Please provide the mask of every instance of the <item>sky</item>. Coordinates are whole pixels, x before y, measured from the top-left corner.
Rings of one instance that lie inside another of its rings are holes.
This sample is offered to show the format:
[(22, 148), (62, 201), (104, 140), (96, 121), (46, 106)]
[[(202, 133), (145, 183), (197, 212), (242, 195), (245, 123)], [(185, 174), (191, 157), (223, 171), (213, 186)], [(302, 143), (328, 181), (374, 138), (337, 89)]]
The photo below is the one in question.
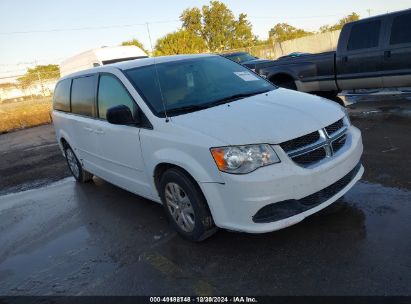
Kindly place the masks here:
[[(23, 74), (27, 68), (36, 64), (58, 64), (66, 58), (91, 48), (120, 45), (122, 41), (138, 38), (147, 49), (151, 48), (145, 23), (149, 23), (153, 46), (157, 39), (181, 27), (179, 16), (185, 8), (200, 7), (209, 3), (209, 0), (150, 0), (146, 1), (130, 0), (118, 0), (114, 1), (102, 0), (0, 0), (0, 82), (5, 82), (11, 79), (1, 79), (7, 76)], [(285, 22), (307, 30), (317, 30), (322, 25), (335, 23), (341, 18), (354, 11), (365, 17), (403, 9), (411, 8), (411, 0), (309, 0), (280, 1), (276, 0), (222, 0), (232, 11), (237, 18), (240, 13), (246, 13), (253, 26), (253, 33), (263, 39), (267, 38), (269, 29), (277, 23)]]

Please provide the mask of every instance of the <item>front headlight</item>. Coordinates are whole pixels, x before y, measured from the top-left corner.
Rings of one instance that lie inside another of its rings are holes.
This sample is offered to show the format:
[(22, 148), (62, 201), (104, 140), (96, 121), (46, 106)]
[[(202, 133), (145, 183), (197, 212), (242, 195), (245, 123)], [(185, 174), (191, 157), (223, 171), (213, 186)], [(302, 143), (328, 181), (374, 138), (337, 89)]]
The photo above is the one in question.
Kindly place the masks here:
[(217, 166), (221, 171), (234, 174), (244, 174), (249, 173), (257, 169), (257, 168), (281, 162), (280, 160), (271, 146), (267, 144), (259, 144), (257, 145), (235, 146), (212, 148), (211, 152)]

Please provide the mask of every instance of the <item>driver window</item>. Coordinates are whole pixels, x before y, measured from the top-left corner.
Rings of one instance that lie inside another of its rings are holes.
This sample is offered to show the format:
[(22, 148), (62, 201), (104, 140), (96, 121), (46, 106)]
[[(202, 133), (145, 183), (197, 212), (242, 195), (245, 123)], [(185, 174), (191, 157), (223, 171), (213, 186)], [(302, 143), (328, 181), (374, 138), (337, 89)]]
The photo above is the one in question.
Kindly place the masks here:
[(115, 106), (122, 105), (129, 107), (134, 117), (135, 113), (135, 108), (136, 106), (134, 101), (131, 97), (128, 92), (117, 78), (109, 75), (101, 75), (100, 79), (98, 91), (98, 106), (99, 118), (106, 119), (106, 114), (108, 109)]

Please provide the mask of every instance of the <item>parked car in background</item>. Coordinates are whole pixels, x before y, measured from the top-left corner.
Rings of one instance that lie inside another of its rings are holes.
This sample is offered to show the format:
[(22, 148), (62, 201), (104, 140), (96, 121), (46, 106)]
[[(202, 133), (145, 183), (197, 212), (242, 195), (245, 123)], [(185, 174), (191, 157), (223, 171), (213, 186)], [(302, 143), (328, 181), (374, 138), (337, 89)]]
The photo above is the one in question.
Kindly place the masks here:
[(343, 108), (336, 104), (318, 97), (279, 88), (239, 64), (215, 55), (191, 55), (150, 58), (113, 64), (75, 73), (62, 78), (56, 86), (53, 102), (53, 119), (57, 140), (75, 179), (80, 182), (89, 181), (95, 175), (136, 194), (162, 204), (171, 223), (181, 236), (198, 242), (212, 235), (218, 227), (242, 232), (261, 233), (277, 230), (295, 224), (331, 204), (347, 192), (360, 178), (364, 170), (360, 162), (363, 149), (360, 131), (352, 125)]
[(271, 60), (265, 59), (260, 59), (257, 57), (253, 56), (246, 52), (236, 52), (232, 53), (228, 53), (222, 54), (220, 55), (235, 62), (239, 63), (248, 68), (254, 71), (255, 71), (256, 66), (263, 63), (270, 62), (271, 62)]
[(280, 60), (290, 58), (300, 57), (306, 55), (310, 54), (308, 53), (298, 52), (294, 52), (280, 57), (276, 60)]
[(340, 35), (336, 52), (330, 52), (286, 58), (275, 61), (264, 62), (256, 67), (256, 72), (265, 77), (275, 84), (279, 86), (304, 92), (311, 92), (333, 99), (341, 90), (392, 88), (411, 87), (411, 9), (383, 15), (360, 20), (347, 24), (343, 27)]
[(60, 69), (61, 77), (78, 71), (85, 70), (90, 68), (113, 63), (118, 62), (143, 58), (147, 58), (148, 56), (145, 52), (136, 46), (118, 46), (114, 47), (103, 47), (89, 50), (66, 59), (60, 65)]

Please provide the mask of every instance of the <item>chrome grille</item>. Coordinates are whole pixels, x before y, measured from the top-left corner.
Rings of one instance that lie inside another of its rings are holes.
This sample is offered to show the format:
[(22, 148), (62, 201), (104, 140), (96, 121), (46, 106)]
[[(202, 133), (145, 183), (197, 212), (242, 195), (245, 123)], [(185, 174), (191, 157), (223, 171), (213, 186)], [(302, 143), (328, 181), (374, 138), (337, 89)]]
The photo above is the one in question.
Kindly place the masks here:
[(342, 118), (334, 123), (322, 129), (294, 139), (279, 144), (281, 147), (294, 162), (304, 167), (308, 167), (328, 157), (332, 157), (337, 152), (345, 145), (347, 137), (346, 131), (348, 130)]
[(345, 126), (344, 125), (343, 119), (341, 119), (336, 122), (326, 127), (325, 129), (328, 135), (331, 135), (338, 131)]
[(348, 135), (344, 134), (343, 135), (334, 141), (333, 140), (332, 147), (334, 153), (335, 153), (339, 151), (344, 145), (346, 141)]
[(295, 162), (303, 166), (307, 166), (323, 159), (326, 157), (326, 150), (322, 147), (315, 150), (306, 153), (295, 157), (293, 158), (294, 162)]
[(314, 143), (320, 139), (320, 135), (318, 131), (316, 131), (311, 133), (291, 140), (281, 143), (280, 145), (284, 150), (286, 152), (292, 151), (300, 148)]

